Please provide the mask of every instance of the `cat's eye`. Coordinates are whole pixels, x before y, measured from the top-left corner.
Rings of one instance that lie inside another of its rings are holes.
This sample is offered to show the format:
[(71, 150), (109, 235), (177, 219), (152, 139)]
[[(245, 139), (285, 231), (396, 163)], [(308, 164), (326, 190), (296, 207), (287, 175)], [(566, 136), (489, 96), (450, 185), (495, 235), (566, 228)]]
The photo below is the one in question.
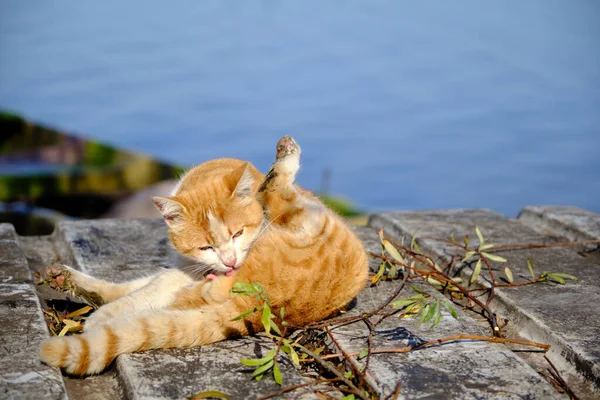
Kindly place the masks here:
[(209, 246), (198, 247), (200, 248), (198, 249), (202, 251), (213, 250), (213, 247), (209, 245)]
[(237, 238), (242, 235), (244, 229), (242, 228), (233, 235), (232, 238), (235, 238), (233, 239)]

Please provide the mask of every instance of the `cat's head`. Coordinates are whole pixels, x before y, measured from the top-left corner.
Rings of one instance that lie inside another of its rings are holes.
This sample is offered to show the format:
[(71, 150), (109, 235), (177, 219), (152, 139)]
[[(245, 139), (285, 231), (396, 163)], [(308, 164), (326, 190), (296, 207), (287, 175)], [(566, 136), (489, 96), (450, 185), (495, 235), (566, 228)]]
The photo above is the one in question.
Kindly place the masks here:
[(162, 214), (169, 228), (169, 237), (174, 247), (184, 256), (197, 264), (199, 269), (216, 272), (230, 276), (236, 272), (246, 257), (253, 243), (260, 233), (264, 222), (263, 208), (255, 198), (255, 194), (258, 184), (247, 163), (228, 174), (199, 183), (189, 190), (168, 198), (160, 197), (153, 197), (153, 202)]

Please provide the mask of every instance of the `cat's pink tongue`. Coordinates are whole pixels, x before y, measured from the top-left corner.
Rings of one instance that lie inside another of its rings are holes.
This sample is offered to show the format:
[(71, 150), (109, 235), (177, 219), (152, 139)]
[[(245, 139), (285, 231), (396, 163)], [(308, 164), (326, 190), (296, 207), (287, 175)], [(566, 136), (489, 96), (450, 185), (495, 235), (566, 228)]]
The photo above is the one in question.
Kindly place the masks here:
[(228, 277), (233, 276), (237, 271), (236, 269), (232, 269), (232, 270), (226, 272), (225, 275)]
[(208, 280), (213, 280), (217, 278), (217, 275), (213, 274), (209, 274), (204, 277)]

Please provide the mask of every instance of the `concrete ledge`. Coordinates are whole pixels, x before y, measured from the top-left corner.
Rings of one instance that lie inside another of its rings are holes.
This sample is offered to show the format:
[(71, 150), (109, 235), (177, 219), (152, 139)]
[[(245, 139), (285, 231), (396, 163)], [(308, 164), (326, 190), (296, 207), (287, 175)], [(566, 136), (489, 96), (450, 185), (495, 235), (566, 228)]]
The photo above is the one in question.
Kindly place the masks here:
[(552, 235), (565, 238), (572, 241), (581, 240), (600, 240), (600, 214), (595, 213), (584, 209), (568, 206), (530, 206), (523, 208), (519, 215), (518, 219), (526, 224), (533, 229), (542, 234), (547, 235)]

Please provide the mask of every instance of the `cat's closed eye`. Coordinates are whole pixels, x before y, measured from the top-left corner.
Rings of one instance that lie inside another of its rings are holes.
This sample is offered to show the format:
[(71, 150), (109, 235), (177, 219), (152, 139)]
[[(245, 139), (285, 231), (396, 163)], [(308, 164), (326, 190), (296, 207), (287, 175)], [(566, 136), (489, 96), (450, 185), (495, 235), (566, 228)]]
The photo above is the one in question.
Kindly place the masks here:
[(204, 251), (213, 250), (215, 249), (211, 246), (209, 245), (207, 246), (199, 247), (199, 250)]
[(244, 230), (244, 228), (241, 229), (235, 233), (232, 237), (234, 239), (242, 235)]

